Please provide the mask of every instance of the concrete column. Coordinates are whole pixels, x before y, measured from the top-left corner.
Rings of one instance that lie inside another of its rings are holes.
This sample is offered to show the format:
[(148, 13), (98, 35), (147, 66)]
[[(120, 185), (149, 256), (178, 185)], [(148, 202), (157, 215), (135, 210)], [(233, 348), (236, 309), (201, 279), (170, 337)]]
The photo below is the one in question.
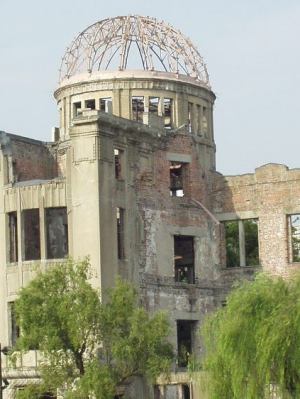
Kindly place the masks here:
[(244, 224), (242, 220), (240, 220), (238, 221), (239, 229), (239, 241), (240, 259), (240, 266), (246, 266), (246, 262), (245, 243), (245, 239)]
[(121, 116), (121, 112), (120, 95), (120, 90), (118, 89), (114, 89), (112, 93), (112, 110), (113, 114), (117, 116)]
[(198, 114), (198, 134), (199, 136), (203, 136), (202, 122), (203, 114), (203, 108), (201, 104), (198, 109), (199, 113)]

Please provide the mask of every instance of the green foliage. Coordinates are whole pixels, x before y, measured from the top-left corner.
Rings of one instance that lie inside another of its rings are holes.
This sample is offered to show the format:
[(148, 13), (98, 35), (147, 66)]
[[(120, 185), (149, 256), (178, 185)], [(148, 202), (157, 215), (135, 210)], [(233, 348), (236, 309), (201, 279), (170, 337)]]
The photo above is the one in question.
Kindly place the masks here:
[(286, 281), (280, 278), (273, 278), (263, 275), (259, 275), (254, 282), (244, 282), (229, 295), (226, 307), (219, 310), (207, 320), (203, 330), (207, 352), (205, 367), (209, 374), (210, 399), (260, 399), (272, 398), (270, 391), (275, 388), (279, 398), (300, 398), (300, 274), (293, 280)]
[(173, 356), (171, 347), (167, 340), (169, 325), (165, 315), (161, 313), (149, 316), (143, 308), (138, 305), (138, 296), (136, 290), (127, 282), (117, 279), (115, 287), (109, 291), (107, 302), (101, 303), (99, 294), (88, 282), (90, 266), (88, 260), (76, 263), (70, 260), (68, 262), (54, 266), (47, 271), (39, 274), (27, 287), (22, 289), (15, 305), (16, 313), (21, 332), (16, 349), (20, 351), (27, 351), (33, 348), (39, 349), (43, 359), (39, 367), (41, 378), (41, 384), (30, 386), (18, 393), (18, 398), (27, 399), (37, 397), (44, 392), (55, 392), (59, 388), (67, 399), (86, 398), (91, 395), (96, 399), (112, 399), (117, 386), (133, 376), (141, 375), (153, 379), (162, 373), (167, 373)]

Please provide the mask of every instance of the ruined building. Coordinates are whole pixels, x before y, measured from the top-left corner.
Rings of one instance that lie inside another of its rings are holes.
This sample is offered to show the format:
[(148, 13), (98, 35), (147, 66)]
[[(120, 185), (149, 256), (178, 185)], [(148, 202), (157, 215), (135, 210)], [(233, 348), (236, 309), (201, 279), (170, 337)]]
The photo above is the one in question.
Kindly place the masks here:
[[(179, 354), (178, 360), (168, 385), (161, 381), (153, 388), (138, 386), (139, 394), (128, 393), (128, 397), (172, 399), (186, 399), (199, 397), (186, 372), (187, 353), (201, 355), (203, 348), (197, 331), (207, 313), (223, 304), (233, 282), (241, 278), (251, 278), (259, 268), (275, 273), (284, 274), (297, 267), (300, 257), (300, 169), (289, 170), (286, 166), (274, 164), (260, 166), (253, 174), (226, 177), (216, 171), (213, 119), (214, 94), (211, 88), (206, 67), (202, 58), (191, 42), (171, 26), (148, 17), (129, 16), (103, 20), (89, 27), (73, 41), (63, 57), (59, 85), (54, 94), (60, 112), (60, 126), (53, 131), (53, 142), (46, 143), (4, 132), (0, 133), (0, 223), (2, 234), (0, 253), (0, 342), (4, 345), (13, 345), (19, 333), (14, 317), (14, 303), (19, 289), (33, 277), (36, 262), (45, 267), (70, 255), (75, 258), (89, 255), (94, 270), (93, 285), (101, 289), (111, 286), (117, 274), (135, 283), (139, 289), (141, 300), (148, 311), (167, 310), (171, 320), (172, 334), (170, 338)], [(10, 385), (4, 392), (4, 398), (13, 398), (15, 390), (23, 386), (29, 378), (35, 378), (36, 352), (31, 351), (17, 370), (4, 369)]]

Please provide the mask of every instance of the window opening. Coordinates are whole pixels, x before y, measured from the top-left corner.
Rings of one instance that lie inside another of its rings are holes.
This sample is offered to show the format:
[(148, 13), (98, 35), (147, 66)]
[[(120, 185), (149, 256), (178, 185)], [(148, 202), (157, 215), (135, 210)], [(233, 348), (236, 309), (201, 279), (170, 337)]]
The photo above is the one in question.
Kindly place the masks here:
[(39, 213), (39, 209), (29, 209), (23, 211), (23, 219), (24, 231), (23, 229), (24, 237), (24, 254), (25, 260), (37, 260), (41, 258), (40, 247), (40, 228)]
[(174, 253), (175, 275), (175, 281), (183, 283), (193, 284), (195, 279), (194, 272), (194, 237), (190, 236), (183, 236), (179, 235), (174, 237)]
[(188, 105), (188, 132), (191, 133), (192, 133), (192, 114), (193, 104), (189, 102)]
[(133, 120), (135, 120), (139, 122), (143, 122), (144, 104), (144, 97), (140, 96), (134, 96), (136, 97), (132, 97), (132, 116)]
[(245, 250), (246, 266), (257, 266), (259, 263), (259, 258), (258, 235), (258, 225), (257, 220), (253, 219), (243, 220), (244, 233), (245, 237)]
[(86, 109), (95, 110), (96, 106), (95, 108), (95, 100), (93, 99), (88, 99), (90, 100), (86, 100), (85, 103), (85, 107)]
[(9, 302), (8, 304), (8, 308), (10, 336), (10, 341), (9, 343), (11, 347), (14, 347), (16, 344), (18, 337), (19, 339), (20, 333), (20, 329), (19, 327), (16, 319), (15, 306), (14, 302)]
[(116, 214), (117, 220), (117, 243), (118, 255), (118, 259), (124, 259), (125, 257), (124, 237), (124, 214), (125, 212), (123, 208), (117, 208)]
[(193, 331), (195, 327), (195, 322), (188, 320), (177, 320), (177, 339), (178, 361), (178, 367), (187, 367), (189, 358), (193, 352), (193, 341), (192, 343), (193, 335)]
[(300, 214), (289, 215), (290, 225), (290, 232), (291, 252), (291, 261), (294, 262), (300, 262)]
[(182, 398), (185, 399), (190, 399), (190, 389), (189, 385), (185, 384), (183, 384), (182, 387)]
[(208, 123), (207, 108), (205, 107), (203, 107), (202, 122), (202, 130), (206, 135), (208, 131)]
[(259, 265), (259, 256), (258, 233), (258, 221), (255, 219), (248, 219), (244, 220), (228, 221), (224, 223), (225, 229), (226, 257), (226, 267), (251, 266), (255, 266)]
[(46, 208), (46, 222), (47, 244), (47, 259), (60, 259), (66, 257), (68, 254), (68, 228), (67, 211), (66, 207), (60, 207), (56, 208)]
[(172, 125), (172, 113), (173, 103), (173, 99), (169, 98), (164, 98), (164, 127), (168, 129), (171, 129)]
[(115, 178), (118, 179), (122, 179), (122, 173), (123, 155), (123, 151), (118, 149), (114, 149), (114, 158), (115, 174)]
[(178, 162), (171, 162), (170, 167), (170, 196), (177, 197), (183, 197), (184, 195), (184, 177), (185, 179), (184, 172), (185, 166), (186, 164)]
[(17, 221), (17, 212), (10, 212), (9, 214), (8, 212), (9, 242), (9, 262), (12, 263), (18, 262), (18, 242)]
[(110, 97), (106, 97), (108, 98), (100, 98), (100, 110), (107, 113), (112, 113), (112, 98)]
[(160, 98), (158, 97), (149, 97), (149, 113), (150, 113), (158, 115), (159, 104)]
[(73, 115), (74, 117), (78, 116), (81, 112), (81, 102), (76, 102), (74, 103), (73, 104)]

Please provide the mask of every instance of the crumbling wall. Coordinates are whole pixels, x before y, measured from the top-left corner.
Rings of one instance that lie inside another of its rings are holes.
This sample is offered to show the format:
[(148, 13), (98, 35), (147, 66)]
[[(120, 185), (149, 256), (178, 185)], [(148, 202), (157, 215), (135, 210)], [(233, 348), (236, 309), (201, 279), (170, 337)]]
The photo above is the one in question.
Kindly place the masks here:
[(258, 219), (259, 250), (260, 262), (263, 269), (272, 273), (284, 274), (299, 266), (289, 259), (290, 244), (289, 239), (290, 233), (288, 223), (288, 216), (292, 214), (300, 214), (300, 169), (289, 170), (285, 165), (271, 164), (267, 164), (256, 169), (254, 174), (250, 174), (239, 176), (227, 176), (216, 175), (212, 193), (212, 201), (213, 209), (220, 219), (225, 220), (254, 218)]

